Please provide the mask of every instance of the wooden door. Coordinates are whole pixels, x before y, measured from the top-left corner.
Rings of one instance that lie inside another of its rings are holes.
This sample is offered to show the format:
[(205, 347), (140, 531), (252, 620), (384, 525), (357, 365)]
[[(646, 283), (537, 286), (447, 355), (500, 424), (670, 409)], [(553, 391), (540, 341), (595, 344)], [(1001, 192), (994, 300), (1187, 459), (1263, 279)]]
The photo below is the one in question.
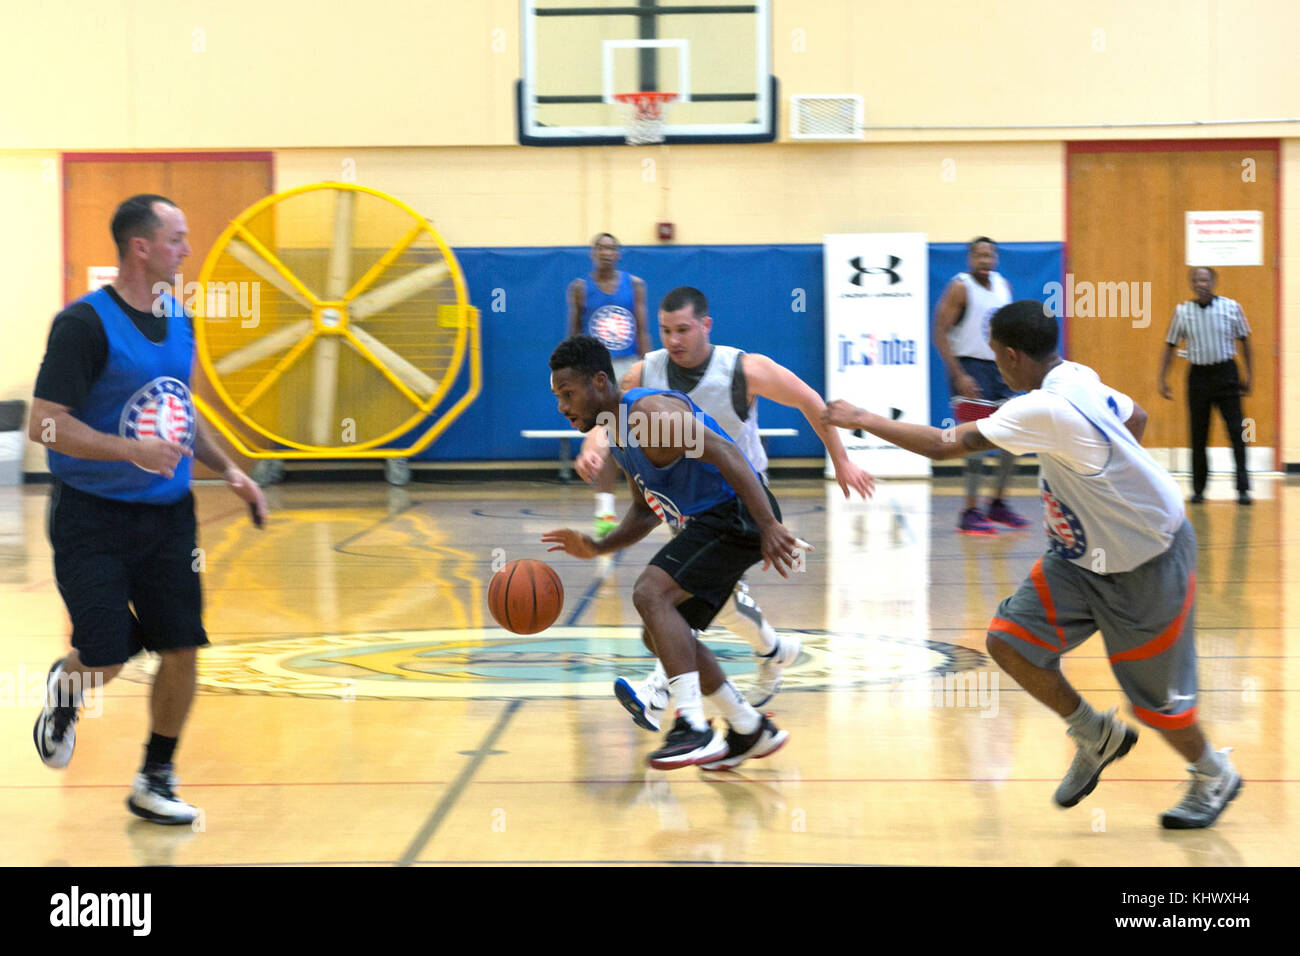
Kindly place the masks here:
[[(71, 301), (87, 293), (89, 267), (117, 266), (117, 254), (109, 228), (116, 206), (134, 194), (153, 193), (168, 197), (182, 209), (189, 224), (192, 253), (183, 264), (182, 283), (197, 282), (206, 256), (219, 235), (238, 214), (274, 190), (271, 153), (193, 154), (64, 154), (65, 301)], [(207, 402), (222, 407), (202, 368), (196, 363), (191, 388)], [(195, 477), (212, 477), (210, 470), (196, 464)], [(247, 465), (223, 441), (228, 454)], [(183, 286), (174, 291), (178, 298), (184, 294)]]
[[(1063, 301), (1074, 284), (1074, 313), (1067, 321), (1068, 356), (1096, 369), (1104, 382), (1132, 395), (1151, 415), (1143, 444), (1153, 448), (1185, 448), (1189, 443), (1185, 388), (1187, 361), (1175, 357), (1169, 378), (1174, 400), (1163, 400), (1157, 392), (1157, 370), (1175, 305), (1192, 297), (1185, 257), (1185, 213), (1190, 211), (1259, 210), (1264, 214), (1263, 265), (1218, 268), (1218, 294), (1240, 301), (1252, 330), (1254, 387), (1243, 403), (1245, 415), (1255, 421), (1255, 445), (1278, 450), (1280, 441), (1277, 366), (1279, 350), (1278, 303), (1278, 146), (1276, 140), (1137, 143), (1082, 143), (1069, 145), (1066, 279)], [(1112, 284), (1124, 282), (1129, 292), (1150, 290), (1145, 304), (1151, 323), (1133, 314), (1103, 316), (1102, 300), (1123, 302)], [(1211, 427), (1210, 445), (1228, 446), (1221, 419)], [(1092, 292), (1091, 309), (1082, 296)]]

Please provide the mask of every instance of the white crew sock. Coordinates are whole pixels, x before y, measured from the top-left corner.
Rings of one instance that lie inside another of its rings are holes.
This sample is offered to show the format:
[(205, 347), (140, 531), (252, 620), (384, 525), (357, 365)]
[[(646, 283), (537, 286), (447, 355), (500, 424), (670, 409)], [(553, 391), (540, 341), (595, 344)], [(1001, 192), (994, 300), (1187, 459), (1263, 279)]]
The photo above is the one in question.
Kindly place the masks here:
[(691, 671), (669, 679), (670, 693), (678, 713), (682, 716), (697, 730), (703, 730), (708, 727), (703, 714), (702, 698), (698, 671)]
[(1064, 718), (1068, 725), (1083, 735), (1085, 739), (1095, 741), (1100, 739), (1105, 725), (1105, 716), (1096, 712), (1088, 702), (1081, 698), (1081, 702), (1078, 708), (1070, 715)]
[(761, 715), (744, 698), (729, 680), (725, 680), (718, 690), (708, 696), (709, 701), (720, 711), (733, 729), (742, 734), (750, 734), (757, 730), (761, 722)]
[(1220, 755), (1207, 740), (1204, 752), (1195, 763), (1196, 770), (1200, 773), (1211, 776), (1218, 776), (1224, 771), (1224, 765)]
[(613, 493), (598, 492), (595, 497), (596, 498), (595, 515), (598, 517), (615, 514), (615, 499)]

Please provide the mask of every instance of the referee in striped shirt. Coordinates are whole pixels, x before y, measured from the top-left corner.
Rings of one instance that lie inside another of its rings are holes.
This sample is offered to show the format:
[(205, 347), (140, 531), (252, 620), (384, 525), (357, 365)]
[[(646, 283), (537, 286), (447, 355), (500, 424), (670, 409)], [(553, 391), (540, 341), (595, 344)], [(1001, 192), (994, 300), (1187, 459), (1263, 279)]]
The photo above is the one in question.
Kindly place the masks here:
[[(1208, 473), (1206, 445), (1213, 405), (1217, 405), (1224, 420), (1234, 451), (1239, 505), (1251, 505), (1242, 422), (1241, 396), (1249, 394), (1252, 382), (1252, 357), (1248, 338), (1250, 330), (1240, 304), (1234, 300), (1213, 294), (1218, 277), (1213, 268), (1199, 267), (1191, 270), (1190, 279), (1195, 298), (1177, 306), (1168, 335), (1158, 374), (1160, 394), (1167, 400), (1173, 397), (1166, 378), (1171, 357), (1180, 341), (1186, 339), (1190, 363), (1187, 394), (1190, 413), (1193, 478), (1192, 504), (1203, 502)], [(1244, 377), (1240, 379), (1235, 358), (1238, 339), (1245, 364)]]

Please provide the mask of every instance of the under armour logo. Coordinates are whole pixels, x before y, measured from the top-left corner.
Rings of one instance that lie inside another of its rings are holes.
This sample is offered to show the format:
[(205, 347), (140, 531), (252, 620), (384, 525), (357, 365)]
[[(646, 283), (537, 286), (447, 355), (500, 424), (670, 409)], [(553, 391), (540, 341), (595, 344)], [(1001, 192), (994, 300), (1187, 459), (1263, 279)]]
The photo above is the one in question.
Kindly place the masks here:
[(902, 260), (898, 257), (890, 254), (888, 267), (863, 267), (861, 257), (854, 257), (849, 263), (858, 271), (849, 280), (853, 285), (861, 286), (863, 282), (863, 276), (867, 274), (887, 274), (890, 278), (890, 285), (896, 284), (901, 281), (901, 277), (895, 269)]

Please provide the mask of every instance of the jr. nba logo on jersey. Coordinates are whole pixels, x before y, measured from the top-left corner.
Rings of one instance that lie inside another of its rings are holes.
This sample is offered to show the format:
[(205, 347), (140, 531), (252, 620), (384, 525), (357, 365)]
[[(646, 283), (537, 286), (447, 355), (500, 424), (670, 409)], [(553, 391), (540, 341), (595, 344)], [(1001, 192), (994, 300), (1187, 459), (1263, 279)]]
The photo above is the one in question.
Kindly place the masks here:
[(635, 323), (632, 314), (625, 308), (615, 305), (603, 305), (593, 313), (590, 323), (592, 334), (613, 353), (627, 348), (633, 344), (635, 336)]
[(134, 439), (158, 438), (192, 448), (194, 441), (196, 425), (195, 409), (190, 391), (184, 382), (170, 377), (159, 377), (137, 391), (126, 405), (121, 416), (119, 431), (122, 436)]
[(1081, 557), (1087, 550), (1086, 536), (1081, 522), (1073, 511), (1053, 494), (1048, 484), (1044, 481), (1042, 487), (1042, 495), (1046, 505), (1045, 518), (1045, 528), (1049, 538), (1049, 545), (1056, 554), (1067, 559), (1075, 559)]
[(673, 527), (682, 528), (688, 519), (683, 517), (678, 507), (667, 497), (656, 494), (643, 486), (644, 497), (651, 509), (661, 520)]

